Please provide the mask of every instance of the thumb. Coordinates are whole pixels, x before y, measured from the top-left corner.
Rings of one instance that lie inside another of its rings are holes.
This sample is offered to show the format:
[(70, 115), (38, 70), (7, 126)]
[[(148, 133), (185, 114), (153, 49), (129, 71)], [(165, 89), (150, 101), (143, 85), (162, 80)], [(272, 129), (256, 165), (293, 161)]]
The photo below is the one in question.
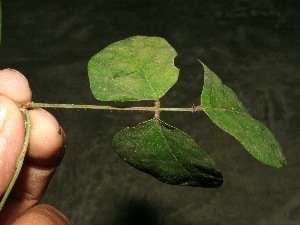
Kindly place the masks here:
[(20, 110), (17, 106), (15, 102), (8, 98), (0, 94), (0, 196), (2, 196), (7, 188), (12, 178), (15, 171), (17, 159), (19, 155), (22, 148), (25, 136), (25, 128), (23, 116)]
[(71, 225), (70, 221), (60, 212), (54, 208), (48, 205), (37, 205), (29, 210), (14, 222), (13, 225), (30, 225), (34, 224), (43, 225)]

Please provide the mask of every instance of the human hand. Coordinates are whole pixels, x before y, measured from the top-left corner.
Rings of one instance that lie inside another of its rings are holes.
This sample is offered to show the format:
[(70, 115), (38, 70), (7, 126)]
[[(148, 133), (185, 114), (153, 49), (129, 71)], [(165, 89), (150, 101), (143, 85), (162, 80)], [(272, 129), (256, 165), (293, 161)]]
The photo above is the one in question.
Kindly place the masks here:
[[(31, 124), (31, 134), (28, 149), (21, 173), (0, 214), (0, 225), (7, 225), (70, 225), (70, 223), (64, 215), (53, 207), (46, 205), (38, 205), (38, 201), (41, 199), (52, 176), (56, 168), (60, 163), (64, 153), (64, 133), (55, 118), (49, 113), (42, 109), (30, 110)], [(15, 70), (10, 69), (0, 70), (0, 196), (3, 196), (13, 176), (16, 165), (16, 161), (21, 151), (25, 136), (24, 118), (20, 110), (17, 105), (31, 103), (31, 91), (28, 82), (25, 77)]]

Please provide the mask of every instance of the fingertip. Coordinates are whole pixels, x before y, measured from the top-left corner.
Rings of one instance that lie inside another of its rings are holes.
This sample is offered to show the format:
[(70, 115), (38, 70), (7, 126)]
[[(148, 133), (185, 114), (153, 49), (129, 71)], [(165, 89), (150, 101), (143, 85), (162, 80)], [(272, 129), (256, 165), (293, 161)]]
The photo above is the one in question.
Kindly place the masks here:
[(28, 81), (25, 76), (18, 71), (13, 69), (7, 68), (9, 69), (6, 69), (0, 70), (0, 94), (8, 97), (18, 104), (26, 104), (30, 102), (32, 97), (32, 93), (30, 89)]
[(27, 154), (27, 158), (35, 163), (43, 166), (47, 166), (54, 167), (58, 166), (62, 159), (64, 152), (64, 142), (65, 138), (64, 133), (58, 122), (52, 114), (45, 110), (40, 108), (38, 109), (30, 110), (31, 122), (31, 135)]

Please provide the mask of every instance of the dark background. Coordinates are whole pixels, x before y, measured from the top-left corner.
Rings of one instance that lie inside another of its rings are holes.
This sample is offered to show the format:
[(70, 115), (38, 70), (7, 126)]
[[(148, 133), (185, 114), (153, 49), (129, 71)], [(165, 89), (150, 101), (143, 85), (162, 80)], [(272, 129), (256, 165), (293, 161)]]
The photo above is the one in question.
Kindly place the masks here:
[(193, 103), (198, 105), (203, 81), (203, 71), (196, 59), (201, 59), (229, 86), (234, 90), (253, 116), (268, 126), (281, 144), (288, 161), (288, 167), (283, 169), (273, 169), (259, 162), (249, 155), (235, 139), (221, 131), (202, 113), (193, 114), (183, 113), (162, 113), (162, 119), (188, 133), (208, 152), (224, 175), (224, 184), (218, 189), (207, 189), (166, 185), (145, 174), (134, 169), (121, 160), (113, 151), (111, 145), (114, 134), (128, 126), (134, 126), (152, 117), (150, 113), (126, 112), (111, 112), (55, 109), (50, 111), (58, 118), (67, 136), (67, 151), (63, 161), (56, 173), (42, 202), (53, 205), (65, 213), (75, 225), (135, 225), (226, 225), (230, 224), (247, 225), (300, 225), (300, 168), (299, 164), (300, 148), (300, 127), (299, 25), (299, 1), (277, 0), (255, 1), (251, 0), (219, 1), (114, 1), (110, 0), (94, 1), (51, 1), (15, 0), (2, 2), (3, 14), (3, 33), (0, 51), (0, 68), (14, 67), (28, 77), (33, 93), (33, 101), (53, 103), (106, 104), (97, 102), (90, 93), (86, 67), (90, 57), (111, 43), (135, 35), (159, 36), (165, 38), (177, 51), (176, 65), (181, 69), (179, 81), (161, 100), (164, 107), (190, 107)]

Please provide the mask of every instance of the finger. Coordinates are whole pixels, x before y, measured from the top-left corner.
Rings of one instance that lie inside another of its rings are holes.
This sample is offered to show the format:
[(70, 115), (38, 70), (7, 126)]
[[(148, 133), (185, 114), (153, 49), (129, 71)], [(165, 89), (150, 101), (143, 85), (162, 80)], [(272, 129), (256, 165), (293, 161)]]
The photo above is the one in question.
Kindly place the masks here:
[(13, 101), (6, 97), (0, 95), (0, 157), (0, 196), (4, 194), (4, 192), (7, 188), (11, 180), (16, 167), (16, 162), (22, 148), (24, 140), (25, 134), (24, 122), (22, 113)]
[(8, 225), (14, 221), (31, 208), (35, 206), (38, 202), (46, 188), (47, 185), (54, 171), (53, 169), (45, 168), (38, 167), (29, 162), (25, 161), (22, 170), (14, 187), (11, 193), (0, 214), (0, 218), (1, 224)]
[(54, 208), (50, 206), (46, 205), (38, 205), (29, 210), (23, 215), (15, 221), (12, 225), (31, 225), (35, 224), (42, 225), (71, 225), (70, 221), (60, 212)]
[(18, 104), (25, 104), (30, 102), (31, 100), (32, 95), (27, 79), (19, 72), (15, 70), (11, 69), (3, 69), (5, 70), (0, 70), (0, 95), (4, 95), (11, 99)]
[(53, 168), (57, 167), (61, 161), (63, 157), (65, 148), (64, 144), (65, 136), (63, 131), (55, 117), (45, 110), (43, 109), (36, 109), (34, 110), (30, 110), (30, 115), (32, 119), (32, 130), (30, 139), (29, 146), (27, 153), (27, 159), (37, 165), (42, 166)]
[[(40, 109), (31, 111), (32, 123), (32, 133), (28, 153), (21, 172), (13, 190), (4, 208), (0, 214), (0, 219), (1, 223), (8, 224), (38, 202), (45, 190), (56, 167), (59, 163), (63, 155), (63, 136), (60, 128), (55, 118), (45, 111)], [(31, 102), (31, 93), (28, 82), (24, 76), (15, 70), (10, 69), (0, 70), (0, 94), (5, 95), (1, 97), (0, 101), (2, 106), (0, 111), (2, 126), (0, 137), (0, 195), (3, 194), (10, 181), (15, 168), (17, 158), (21, 150), (24, 140), (25, 133), (23, 117), (16, 104), (26, 104)]]
[(23, 144), (25, 131), (24, 130), (24, 123), (22, 115), (15, 103), (25, 104), (31, 101), (31, 91), (27, 80), (22, 74), (15, 70), (11, 69), (5, 69), (0, 71), (0, 176), (1, 180), (0, 185), (0, 196), (4, 193), (10, 181), (15, 168), (16, 160), (19, 154)]
[(23, 143), (25, 134), (23, 117), (21, 112), (15, 104), (28, 104), (31, 100), (31, 91), (27, 80), (22, 74), (15, 70), (11, 69), (0, 70), (0, 139), (0, 196), (4, 193), (9, 183), (14, 172), (17, 158), (20, 153)]
[[(51, 114), (44, 110), (40, 109), (36, 109), (30, 111), (32, 129), (29, 146), (24, 164), (21, 172), (17, 181), (3, 210), (0, 214), (0, 221), (4, 221), (8, 224), (34, 205), (36, 205), (44, 193), (49, 182), (56, 168), (62, 159), (64, 151), (64, 135), (57, 121)], [(10, 218), (6, 216), (3, 215), (10, 215)]]

